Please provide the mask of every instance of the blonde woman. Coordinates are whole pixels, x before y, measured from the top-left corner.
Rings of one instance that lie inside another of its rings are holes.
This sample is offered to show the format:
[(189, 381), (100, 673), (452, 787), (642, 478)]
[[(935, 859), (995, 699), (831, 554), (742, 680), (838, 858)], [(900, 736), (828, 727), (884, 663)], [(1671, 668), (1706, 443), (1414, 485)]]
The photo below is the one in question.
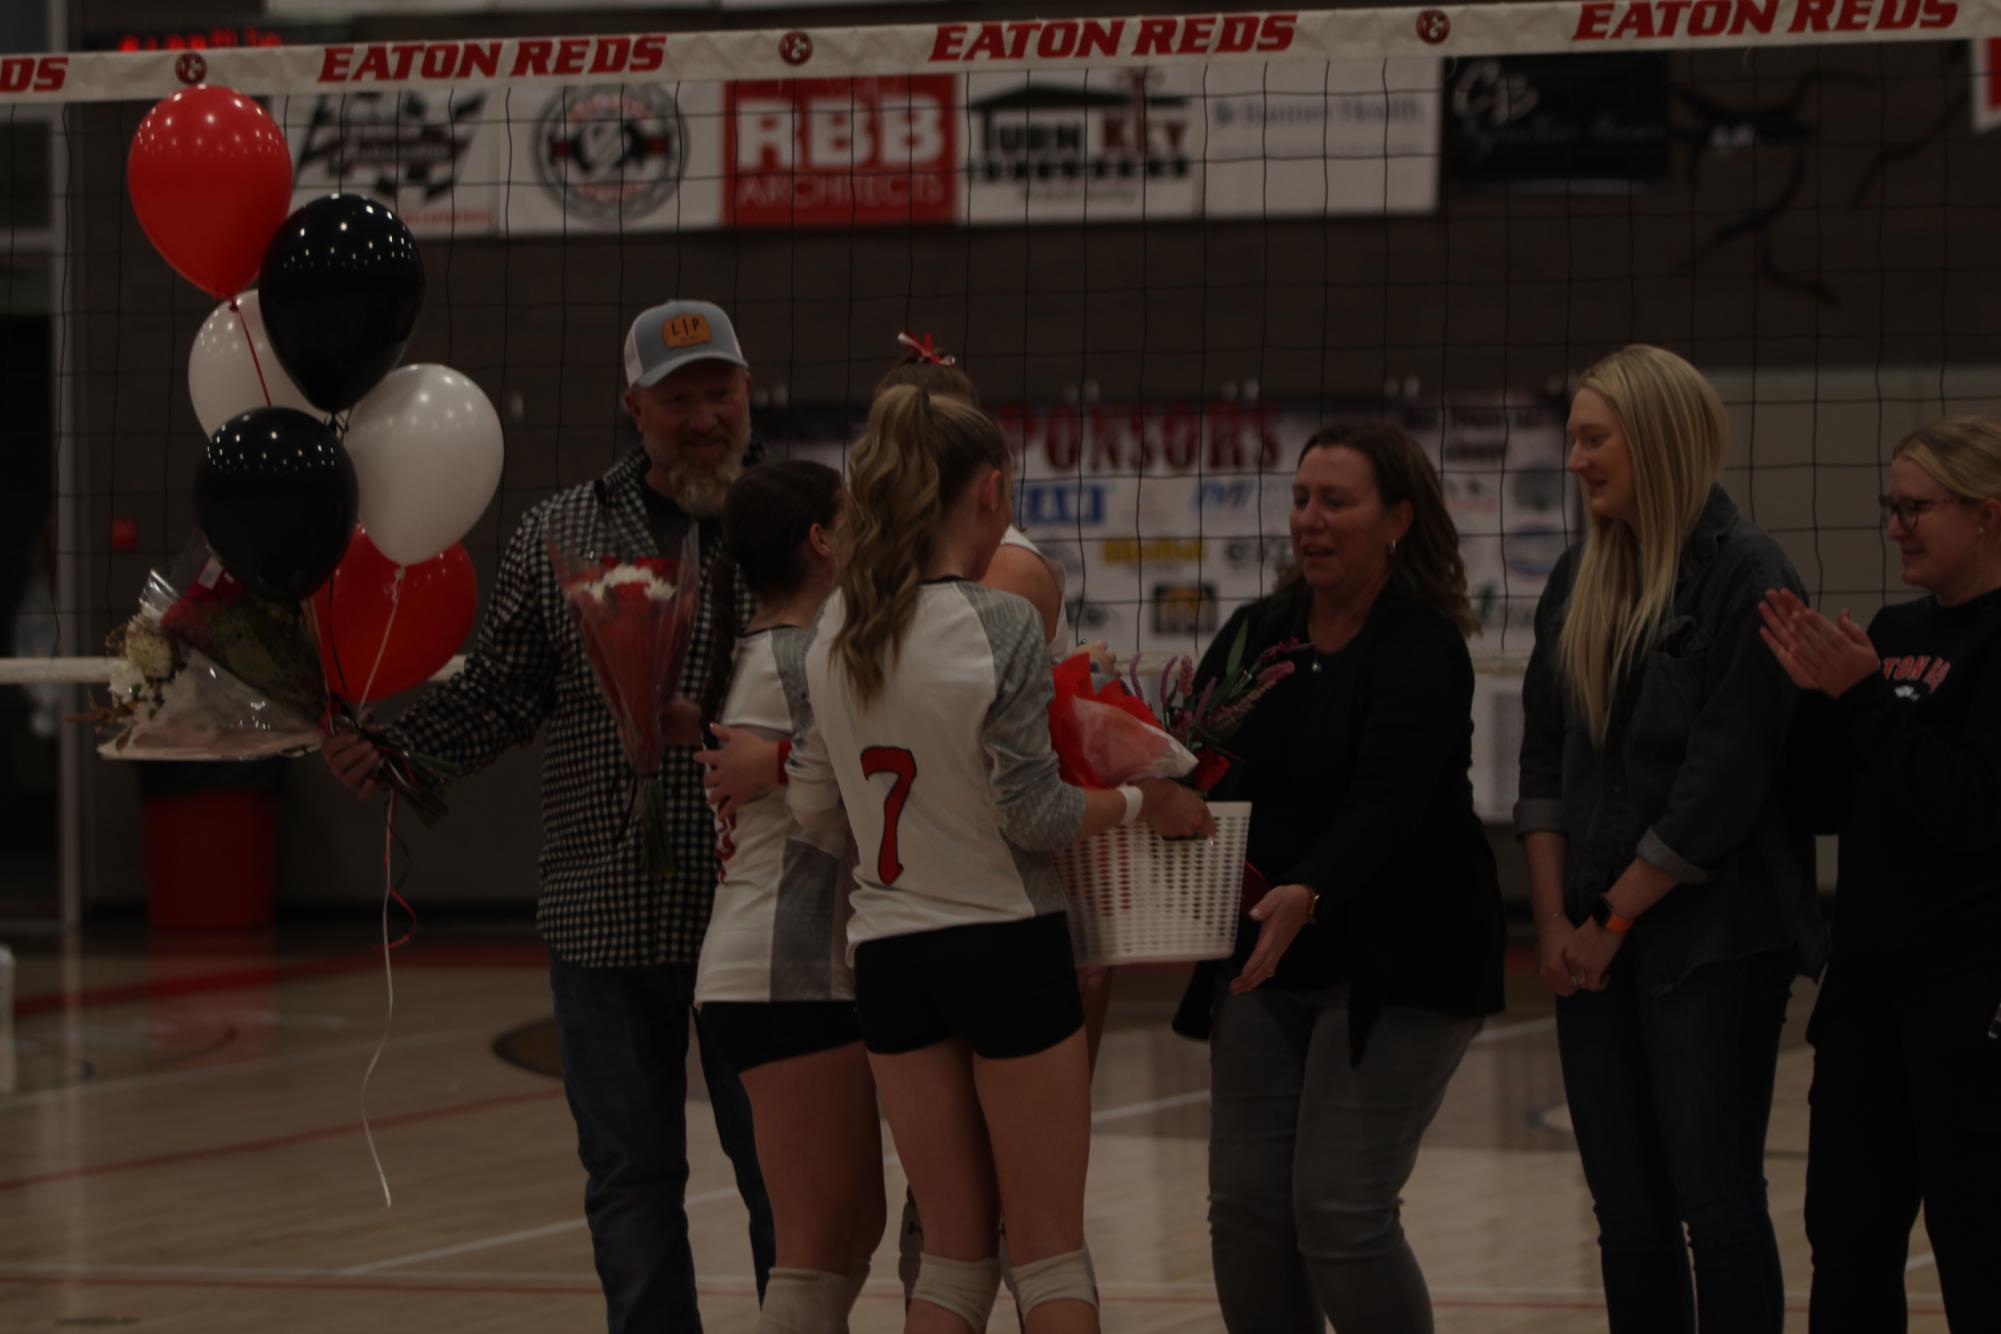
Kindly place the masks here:
[(1191, 791), (1163, 781), (1112, 791), (1081, 791), (1061, 782), (1046, 723), (1052, 688), (1042, 621), (1027, 600), (979, 585), (1010, 522), (1009, 455), (997, 425), (969, 403), (901, 385), (879, 395), (851, 462), (848, 548), (836, 590), (825, 605), (805, 662), (810, 711), (788, 761), (790, 808), (805, 827), (850, 822), (860, 851), (850, 928), (858, 1015), (883, 1108), (924, 1221), (924, 1250), (905, 1329), (912, 1334), (983, 1332), (1001, 1279), (995, 1235), (1003, 1211), (1018, 1298), (1029, 1334), (1098, 1330), (1097, 1297), (1082, 1234), (1083, 1192), (1089, 1141), (1088, 1061), (1062, 892), (1049, 851), (1139, 817), (1165, 836), (1214, 831), (1205, 807)]
[(1682, 358), (1638, 344), (1611, 354), (1584, 374), (1570, 410), (1568, 469), (1579, 479), (1587, 512), (1584, 541), (1562, 558), (1538, 607), (1536, 643), (1524, 687), (1525, 723), (1516, 824), (1528, 857), (1542, 979), (1555, 991), (1559, 1046), (1571, 1118), (1597, 1217), (1611, 1334), (1691, 1334), (1759, 1334), (1782, 1329), (1785, 1295), (1762, 1169), (1780, 1030), (1794, 975), (1818, 971), (1825, 949), (1808, 838), (1790, 822), (1778, 777), (1796, 689), (1759, 641), (1759, 604), (1767, 588), (1799, 589), (1797, 574), (1775, 542), (1740, 514), (1717, 482), (1728, 442), (1728, 420), (1715, 390)]
[(1865, 631), (1843, 611), (1833, 623), (1781, 590), (1768, 598), (1766, 643), (1805, 694), (1799, 726), (1800, 796), (1820, 831), (1840, 835), (1834, 951), (1807, 1035), (1815, 1049), (1805, 1220), (1814, 1262), (1810, 1322), (1814, 1334), (1904, 1330), (1909, 1235), (1921, 1205), (1952, 1330), (2001, 1330), (2001, 1012), (2001, 893), (1995, 874), (2001, 812), (2001, 423), (1961, 417), (1928, 425), (1897, 445), (1882, 506), (1888, 538), (1898, 546), (1903, 580), (1928, 596), (1881, 610)]

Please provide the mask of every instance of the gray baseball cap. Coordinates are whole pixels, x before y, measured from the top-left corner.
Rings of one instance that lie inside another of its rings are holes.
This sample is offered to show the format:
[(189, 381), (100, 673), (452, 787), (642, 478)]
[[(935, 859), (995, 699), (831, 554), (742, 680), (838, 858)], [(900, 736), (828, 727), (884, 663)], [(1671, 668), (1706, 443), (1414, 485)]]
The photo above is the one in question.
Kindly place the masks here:
[(727, 314), (716, 304), (694, 300), (673, 300), (650, 308), (639, 315), (628, 330), (624, 345), (624, 363), (629, 387), (652, 386), (683, 366), (704, 360), (716, 360), (748, 368), (735, 331)]

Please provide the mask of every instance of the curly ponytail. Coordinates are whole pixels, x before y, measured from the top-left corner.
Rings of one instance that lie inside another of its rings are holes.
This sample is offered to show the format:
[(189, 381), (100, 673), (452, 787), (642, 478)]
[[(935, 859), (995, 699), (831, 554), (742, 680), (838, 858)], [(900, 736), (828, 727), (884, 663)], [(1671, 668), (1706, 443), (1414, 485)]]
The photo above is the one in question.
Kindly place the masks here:
[(839, 578), (846, 616), (832, 643), (833, 655), (847, 676), (857, 704), (865, 710), (879, 697), (915, 610), (925, 571), (935, 551), (938, 526), (945, 512), (985, 468), (1008, 469), (1008, 453), (999, 427), (983, 413), (956, 397), (935, 397), (917, 386), (897, 385), (887, 389), (873, 402), (867, 432), (851, 454), (849, 476), (851, 506), (847, 554)]

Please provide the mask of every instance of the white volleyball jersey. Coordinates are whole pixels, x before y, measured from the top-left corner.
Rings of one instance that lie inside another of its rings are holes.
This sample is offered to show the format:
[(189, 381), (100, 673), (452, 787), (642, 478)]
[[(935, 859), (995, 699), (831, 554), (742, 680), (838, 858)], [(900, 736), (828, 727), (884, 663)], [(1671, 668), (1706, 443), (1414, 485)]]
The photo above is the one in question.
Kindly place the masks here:
[(844, 809), (858, 849), (849, 944), (958, 925), (1019, 920), (1063, 910), (1065, 899), (1050, 852), (1074, 841), (1084, 820), (1084, 794), (1061, 780), (1047, 729), (1052, 681), (1040, 617), (1026, 600), (958, 578), (926, 583), (882, 692), (866, 712), (857, 711), (845, 672), (829, 655), (846, 615), (838, 592), (824, 606), (806, 662), (810, 716), (791, 753), (789, 795), (802, 827), (827, 827)]
[(1021, 548), (1037, 556), (1049, 570), (1054, 580), (1058, 594), (1058, 616), (1053, 632), (1048, 636), (1047, 645), (1053, 658), (1059, 660), (1068, 655), (1075, 645), (1067, 608), (1067, 572), (1062, 565), (1048, 556), (1017, 527), (1009, 525), (1002, 540), (1002, 545)]
[[(718, 819), (719, 880), (698, 966), (695, 1003), (850, 1000), (854, 996), (852, 975), (846, 964), (846, 937), (853, 845), (845, 826), (819, 831), (801, 829), (792, 819), (784, 788), (775, 787), (740, 807), (728, 828)], [(717, 721), (771, 739), (791, 737), (805, 716), (804, 660), (811, 633), (795, 627), (779, 626), (745, 635), (737, 644), (731, 686)]]

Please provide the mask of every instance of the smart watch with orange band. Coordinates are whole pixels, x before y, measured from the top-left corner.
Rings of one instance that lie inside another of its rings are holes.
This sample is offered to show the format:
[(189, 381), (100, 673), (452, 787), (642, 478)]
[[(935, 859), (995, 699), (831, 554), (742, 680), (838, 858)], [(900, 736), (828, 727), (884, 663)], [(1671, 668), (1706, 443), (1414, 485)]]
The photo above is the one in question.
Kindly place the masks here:
[(1600, 896), (1592, 905), (1590, 912), (1591, 919), (1607, 932), (1616, 935), (1623, 935), (1631, 929), (1634, 921), (1618, 914), (1608, 896)]

